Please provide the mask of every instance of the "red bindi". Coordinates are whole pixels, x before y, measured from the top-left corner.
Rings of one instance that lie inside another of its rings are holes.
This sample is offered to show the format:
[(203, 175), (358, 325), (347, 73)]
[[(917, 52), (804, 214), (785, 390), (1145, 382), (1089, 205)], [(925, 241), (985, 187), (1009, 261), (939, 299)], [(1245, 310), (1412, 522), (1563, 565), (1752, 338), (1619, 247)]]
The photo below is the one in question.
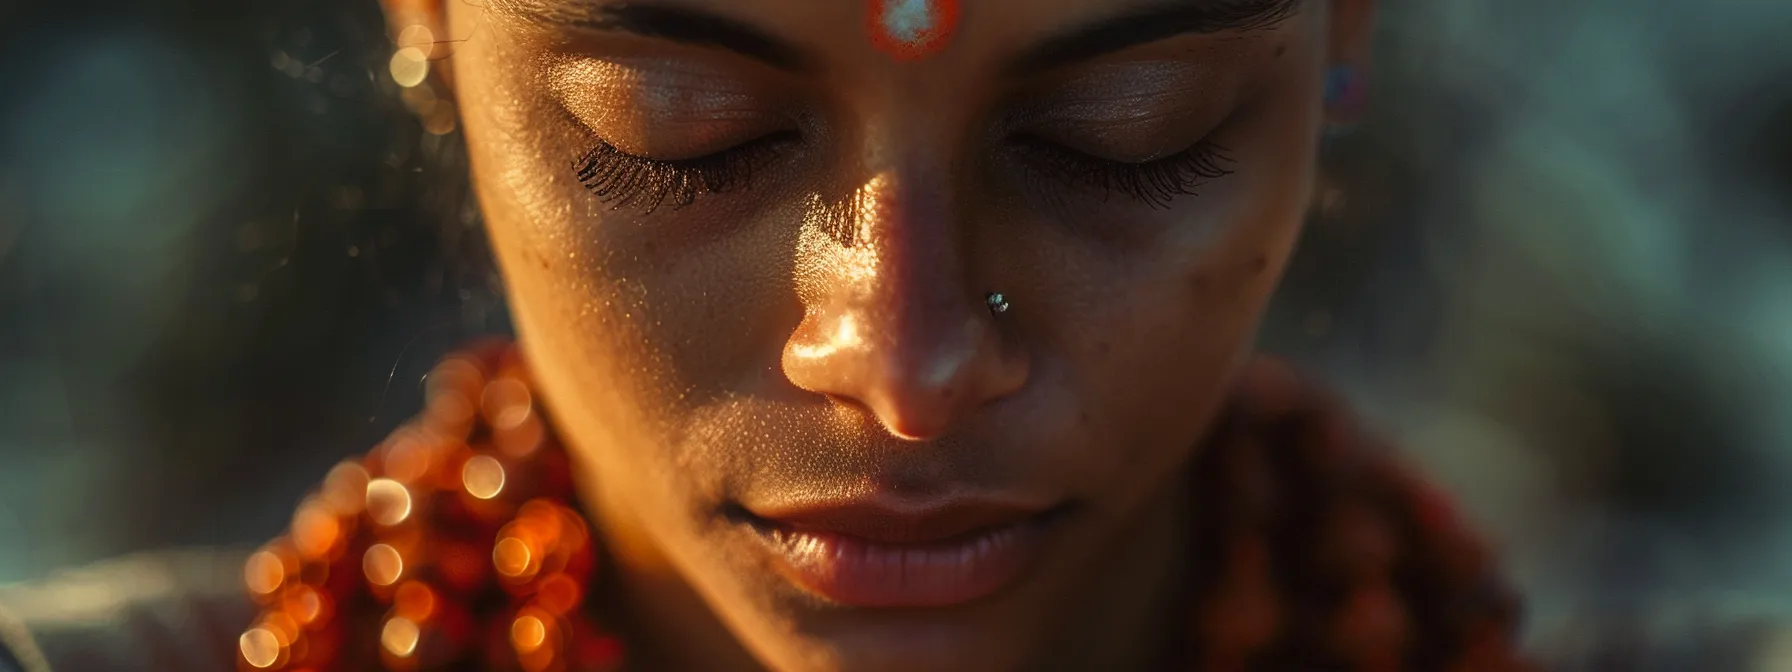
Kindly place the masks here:
[(945, 47), (956, 26), (959, 15), (959, 0), (869, 0), (867, 19), (869, 34), (874, 46), (898, 60), (917, 60), (936, 53)]

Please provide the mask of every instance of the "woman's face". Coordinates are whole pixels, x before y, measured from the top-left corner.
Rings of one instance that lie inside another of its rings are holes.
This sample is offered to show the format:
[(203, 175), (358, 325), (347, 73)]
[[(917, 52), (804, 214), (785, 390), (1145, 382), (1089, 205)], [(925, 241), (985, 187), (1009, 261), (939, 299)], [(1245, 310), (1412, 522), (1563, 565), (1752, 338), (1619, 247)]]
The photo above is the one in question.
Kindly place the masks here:
[[(779, 667), (932, 669), (945, 663), (1010, 664), (1049, 647), (1064, 614), (1148, 513), (1165, 507), (1252, 338), (1257, 320), (1296, 239), (1314, 170), (1324, 68), (1354, 51), (1366, 0), (963, 0), (934, 53), (908, 60), (878, 48), (877, 2), (794, 0), (501, 0), (392, 3), (393, 16), (430, 20), (454, 52), (447, 71), (460, 108), (476, 184), (525, 350), (598, 514), (627, 570), (686, 583), (758, 659)], [(992, 291), (1010, 303), (998, 314), (985, 301)]]

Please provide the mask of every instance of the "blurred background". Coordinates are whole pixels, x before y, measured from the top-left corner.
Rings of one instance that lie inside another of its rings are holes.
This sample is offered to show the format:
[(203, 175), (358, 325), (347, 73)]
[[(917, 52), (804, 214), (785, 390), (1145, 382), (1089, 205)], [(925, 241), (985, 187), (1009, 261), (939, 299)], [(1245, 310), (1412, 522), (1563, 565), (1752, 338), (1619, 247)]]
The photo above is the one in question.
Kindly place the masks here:
[[(1331, 146), (1310, 232), (1263, 333), (1264, 348), (1296, 358), (1338, 384), (1464, 502), (1463, 509), (1501, 541), (1531, 604), (1531, 645), (1561, 669), (1792, 670), (1792, 317), (1792, 2), (1763, 0), (1384, 0), (1370, 119)], [(282, 528), (293, 504), (338, 458), (363, 451), (417, 407), (419, 375), (456, 341), (506, 327), (494, 285), (481, 269), (476, 214), (464, 206), (453, 121), (420, 124), (386, 70), (391, 49), (372, 0), (103, 0), (0, 3), (0, 443), (0, 584), (143, 548), (260, 542)]]

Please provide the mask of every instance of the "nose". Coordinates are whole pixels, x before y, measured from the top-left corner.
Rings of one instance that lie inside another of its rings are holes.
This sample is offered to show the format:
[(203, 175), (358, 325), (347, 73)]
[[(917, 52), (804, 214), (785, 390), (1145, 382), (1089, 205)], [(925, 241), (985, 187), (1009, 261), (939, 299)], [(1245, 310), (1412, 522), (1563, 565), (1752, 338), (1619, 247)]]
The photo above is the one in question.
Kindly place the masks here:
[(786, 377), (797, 387), (866, 409), (895, 437), (922, 441), (944, 435), (970, 414), (1022, 388), (1027, 378), (1028, 360), (1018, 348), (1004, 341), (1003, 328), (984, 300), (988, 289), (978, 286), (973, 231), (955, 220), (947, 190), (883, 174), (871, 180), (843, 204), (813, 206), (800, 236), (798, 286), (806, 314), (786, 344), (781, 361)]

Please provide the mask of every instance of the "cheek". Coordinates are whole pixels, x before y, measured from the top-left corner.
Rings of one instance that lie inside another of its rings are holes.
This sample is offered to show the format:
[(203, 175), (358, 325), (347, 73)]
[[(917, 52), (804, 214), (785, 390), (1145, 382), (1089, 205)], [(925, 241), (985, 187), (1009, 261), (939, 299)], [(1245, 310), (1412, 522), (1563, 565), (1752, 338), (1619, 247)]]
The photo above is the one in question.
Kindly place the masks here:
[(1128, 230), (1151, 232), (1107, 241), (1104, 254), (1090, 254), (1088, 241), (1062, 243), (1063, 248), (1082, 251), (1075, 262), (1047, 264), (1058, 271), (1035, 280), (1075, 298), (1067, 302), (1054, 344), (1085, 408), (1096, 409), (1094, 418), (1085, 422), (1097, 445), (1113, 446), (1124, 459), (1110, 460), (1110, 469), (1166, 469), (1187, 456), (1227, 389), (1232, 372), (1250, 352), (1257, 325), (1299, 235), (1314, 167), (1318, 121), (1316, 95), (1304, 90), (1304, 66), (1254, 99), (1225, 132), (1224, 144), (1236, 150), (1235, 173), (1216, 182), (1200, 196), (1178, 200), (1171, 209), (1125, 225)]
[(514, 42), (507, 31), (491, 28), (479, 32), (482, 38), (462, 44), (455, 56), (464, 128), (474, 185), (518, 324), (534, 347), (553, 347), (553, 362), (583, 362), (576, 370), (583, 386), (631, 389), (647, 401), (658, 400), (679, 384), (664, 368), (667, 359), (656, 345), (690, 343), (688, 328), (693, 319), (713, 313), (715, 303), (732, 298), (664, 280), (706, 275), (684, 271), (693, 257), (630, 211), (611, 211), (579, 183), (573, 163), (595, 143), (539, 80), (539, 48)]
[(1100, 409), (1097, 424), (1108, 440), (1092, 442), (1122, 456), (1112, 468), (1134, 472), (1169, 470), (1188, 457), (1223, 398), (1233, 372), (1249, 352), (1255, 328), (1275, 281), (1272, 258), (1286, 254), (1275, 243), (1244, 235), (1195, 266), (1166, 267), (1149, 282), (1128, 286), (1129, 295), (1110, 302), (1104, 327), (1084, 329), (1069, 350), (1090, 406)]
[[(611, 447), (661, 444), (666, 423), (652, 404), (637, 403), (662, 398), (668, 382), (654, 366), (646, 335), (627, 319), (646, 298), (638, 288), (615, 282), (594, 270), (608, 267), (608, 260), (599, 257), (587, 215), (589, 197), (576, 180), (570, 164), (582, 149), (563, 119), (526, 73), (530, 72), (528, 50), (508, 43), (505, 31), (486, 29), (457, 49), (454, 60), (464, 132), (473, 182), (522, 344), (530, 361), (553, 364), (533, 367), (559, 432), (573, 450), (626, 473), (651, 473), (655, 468)], [(632, 490), (631, 495), (665, 499), (658, 494)], [(456, 34), (468, 34), (472, 26), (459, 26)], [(476, 12), (452, 12), (458, 18)]]
[[(641, 509), (663, 524), (697, 519), (696, 507), (724, 488), (720, 475), (729, 458), (690, 436), (704, 407), (729, 394), (756, 394), (778, 382), (763, 373), (775, 370), (782, 343), (802, 315), (790, 286), (793, 243), (790, 227), (760, 226), (757, 222), (796, 221), (797, 198), (736, 199), (706, 199), (675, 213), (647, 217), (633, 210), (612, 211), (576, 181), (571, 161), (589, 147), (561, 109), (514, 64), (530, 62), (495, 37), (488, 44), (464, 49), (460, 94), (474, 181), (523, 346), (536, 366), (538, 380), (563, 438), (592, 465), (601, 488), (632, 500), (658, 503)], [(628, 479), (605, 478), (602, 474), (630, 474)], [(738, 224), (722, 230), (715, 222)]]

